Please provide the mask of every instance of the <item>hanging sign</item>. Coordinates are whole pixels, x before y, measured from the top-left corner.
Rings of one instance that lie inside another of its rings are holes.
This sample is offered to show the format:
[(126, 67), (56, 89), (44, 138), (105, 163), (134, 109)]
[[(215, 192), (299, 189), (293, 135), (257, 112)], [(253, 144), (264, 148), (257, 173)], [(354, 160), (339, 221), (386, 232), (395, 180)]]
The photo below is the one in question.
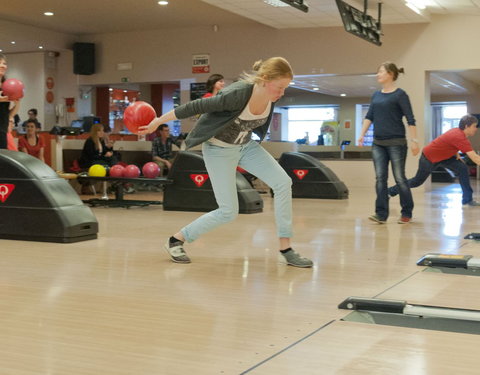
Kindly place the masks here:
[(210, 55), (208, 54), (196, 54), (198, 55), (193, 55), (192, 68), (192, 73), (209, 73), (210, 71)]

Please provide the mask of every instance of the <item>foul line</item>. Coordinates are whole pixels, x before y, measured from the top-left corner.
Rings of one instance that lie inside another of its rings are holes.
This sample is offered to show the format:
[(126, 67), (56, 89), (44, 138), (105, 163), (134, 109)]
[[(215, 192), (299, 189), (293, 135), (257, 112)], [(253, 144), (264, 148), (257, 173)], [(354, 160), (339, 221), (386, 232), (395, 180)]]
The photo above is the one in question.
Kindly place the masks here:
[(415, 275), (421, 271), (415, 271), (415, 272), (403, 279), (391, 286), (374, 296), (371, 298), (376, 298), (380, 295), (391, 289), (407, 280)]
[(267, 362), (298, 344), (305, 340), (332, 323), (336, 321), (334, 320), (333, 320), (320, 327), (306, 336), (293, 343), (285, 348), (269, 357), (250, 368), (243, 372), (238, 375), (244, 375), (258, 367)]

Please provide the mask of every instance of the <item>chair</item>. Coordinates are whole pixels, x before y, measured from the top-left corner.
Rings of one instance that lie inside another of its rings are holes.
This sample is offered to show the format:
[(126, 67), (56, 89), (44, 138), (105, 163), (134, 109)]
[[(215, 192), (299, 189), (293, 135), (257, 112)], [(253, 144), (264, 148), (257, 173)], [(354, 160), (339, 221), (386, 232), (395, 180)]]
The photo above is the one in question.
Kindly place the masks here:
[(78, 159), (74, 159), (70, 168), (69, 169), (70, 172), (79, 174), (78, 173), (82, 172), (83, 169), (81, 168), (79, 164)]

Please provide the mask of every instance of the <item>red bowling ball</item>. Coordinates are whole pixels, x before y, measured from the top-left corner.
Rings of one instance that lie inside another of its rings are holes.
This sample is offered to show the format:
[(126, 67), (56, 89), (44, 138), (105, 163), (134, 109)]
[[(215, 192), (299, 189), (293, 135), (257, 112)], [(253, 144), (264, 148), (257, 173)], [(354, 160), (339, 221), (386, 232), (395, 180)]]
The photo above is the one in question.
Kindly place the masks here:
[(4, 81), (1, 86), (1, 91), (3, 92), (3, 96), (7, 96), (10, 100), (18, 100), (24, 97), (24, 84), (20, 80), (12, 78), (11, 78)]
[(153, 107), (148, 103), (141, 101), (137, 101), (125, 108), (124, 117), (124, 121), (127, 128), (134, 134), (138, 134), (138, 128), (141, 126), (147, 125), (156, 117), (156, 113)]
[(143, 177), (144, 176), (147, 178), (154, 178), (158, 177), (160, 173), (160, 169), (158, 165), (154, 162), (147, 162), (142, 168)]
[(135, 165), (131, 164), (126, 167), (125, 168), (124, 173), (124, 177), (129, 178), (138, 178), (140, 175), (140, 169)]
[(113, 177), (124, 177), (124, 173), (125, 169), (122, 165), (116, 164), (117, 165), (113, 165), (110, 169), (110, 176)]

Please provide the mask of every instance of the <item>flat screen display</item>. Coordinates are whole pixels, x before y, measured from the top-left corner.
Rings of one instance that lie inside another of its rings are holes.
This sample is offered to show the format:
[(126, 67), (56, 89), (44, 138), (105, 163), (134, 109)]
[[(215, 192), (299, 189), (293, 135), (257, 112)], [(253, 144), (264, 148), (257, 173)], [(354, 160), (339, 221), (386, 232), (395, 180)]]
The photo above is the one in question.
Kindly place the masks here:
[(339, 10), (345, 30), (361, 38), (379, 46), (381, 46), (380, 38), (382, 34), (378, 23), (369, 15), (353, 7), (341, 0), (336, 0), (337, 6)]

